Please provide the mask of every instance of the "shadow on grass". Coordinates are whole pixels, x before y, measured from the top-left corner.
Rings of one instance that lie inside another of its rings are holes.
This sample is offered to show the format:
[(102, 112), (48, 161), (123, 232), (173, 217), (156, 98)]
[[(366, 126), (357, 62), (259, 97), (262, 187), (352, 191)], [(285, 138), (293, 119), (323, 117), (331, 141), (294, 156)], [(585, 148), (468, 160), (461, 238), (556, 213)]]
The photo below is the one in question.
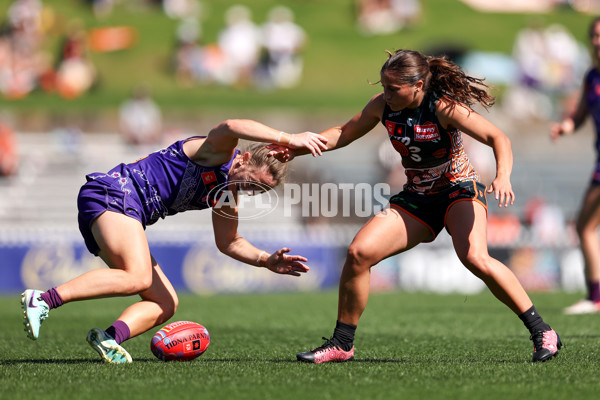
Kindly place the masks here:
[[(48, 364), (69, 364), (73, 365), (78, 364), (106, 364), (104, 361), (96, 359), (92, 360), (93, 359), (15, 359), (13, 360), (0, 360), (0, 366), (7, 366), (23, 364), (39, 365)], [(158, 360), (146, 359), (135, 360), (135, 362), (158, 362)]]
[[(415, 359), (367, 358), (365, 359), (357, 359), (344, 363), (334, 363), (337, 364), (351, 364), (355, 363), (362, 364), (404, 364), (408, 365), (429, 364), (475, 364), (484, 363), (507, 364), (521, 364), (524, 360), (511, 360), (501, 359), (495, 360), (473, 359)], [(8, 366), (24, 364), (38, 365), (49, 364), (105, 364), (103, 360), (80, 359), (16, 359), (12, 360), (0, 360), (0, 366)], [(294, 359), (258, 359), (236, 358), (207, 358), (191, 361), (193, 363), (263, 363), (286, 364), (297, 364), (301, 365), (310, 363), (301, 362)], [(134, 359), (134, 363), (151, 363), (164, 364), (159, 360), (151, 358)]]
[[(338, 363), (327, 363), (330, 364), (345, 364), (349, 365), (354, 363), (363, 364), (447, 364), (469, 364), (486, 363), (509, 364), (519, 364), (524, 362), (521, 360), (494, 360), (472, 359), (422, 359), (418, 360), (404, 359), (382, 359), (372, 358), (370, 359), (356, 359), (351, 361)], [(293, 364), (304, 365), (309, 365), (312, 363), (302, 362), (292, 359), (288, 359), (284, 360), (280, 359), (265, 360), (259, 359), (223, 358), (225, 359), (204, 359), (197, 361), (201, 363), (220, 363), (237, 362), (242, 363), (247, 362), (258, 363)]]
[(562, 336), (561, 334), (561, 339), (564, 343), (564, 339), (598, 339), (600, 338), (600, 334), (595, 335), (587, 334), (571, 334), (567, 336)]

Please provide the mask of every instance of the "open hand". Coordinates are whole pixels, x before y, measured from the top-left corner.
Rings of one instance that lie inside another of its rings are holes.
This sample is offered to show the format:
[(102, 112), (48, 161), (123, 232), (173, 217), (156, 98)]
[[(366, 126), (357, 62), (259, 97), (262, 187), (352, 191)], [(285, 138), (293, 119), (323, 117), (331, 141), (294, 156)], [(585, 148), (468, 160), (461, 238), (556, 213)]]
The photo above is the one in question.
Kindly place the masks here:
[(307, 258), (297, 255), (286, 255), (291, 250), (288, 248), (283, 248), (276, 251), (268, 257), (265, 263), (266, 268), (267, 268), (273, 272), (280, 274), (287, 274), (295, 276), (299, 276), (303, 273), (308, 272), (309, 267), (302, 263), (307, 261)]
[(282, 145), (276, 144), (271, 144), (266, 147), (270, 150), (266, 157), (273, 157), (279, 161), (284, 163), (292, 160), (295, 156), (294, 150), (288, 147)]
[(550, 134), (551, 138), (555, 141), (562, 135), (569, 135), (573, 133), (575, 128), (575, 124), (572, 119), (569, 118), (559, 123), (555, 123), (551, 124), (550, 129)]
[(303, 132), (305, 133), (294, 134), (290, 136), (290, 141), (287, 146), (294, 149), (305, 148), (311, 152), (313, 156), (322, 155), (322, 150), (327, 150), (327, 146), (326, 144), (328, 140), (327, 138), (319, 134), (311, 132)]
[(494, 193), (495, 199), (499, 201), (499, 207), (508, 207), (508, 205), (513, 205), (515, 197), (510, 181), (506, 179), (496, 177), (487, 190), (488, 193)]

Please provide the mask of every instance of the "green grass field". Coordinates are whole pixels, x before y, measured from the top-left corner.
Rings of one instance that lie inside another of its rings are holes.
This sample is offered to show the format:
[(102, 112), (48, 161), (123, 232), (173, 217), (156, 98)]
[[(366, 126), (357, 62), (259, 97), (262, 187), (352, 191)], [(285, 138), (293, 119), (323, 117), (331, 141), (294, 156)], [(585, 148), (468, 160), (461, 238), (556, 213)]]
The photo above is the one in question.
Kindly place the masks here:
[(54, 311), (44, 324), (39, 342), (30, 341), (23, 332), (18, 295), (0, 297), (0, 327), (6, 338), (0, 344), (0, 399), (81, 399), (102, 398), (125, 399), (191, 398), (210, 399), (272, 399), (295, 398), (331, 399), (357, 398), (368, 399), (597, 399), (600, 371), (600, 316), (562, 316), (562, 308), (580, 298), (580, 294), (546, 293), (532, 295), (537, 308), (562, 337), (565, 346), (555, 360), (541, 364), (530, 364), (532, 346), (522, 322), (488, 293), (477, 295), (440, 295), (400, 292), (373, 294), (358, 330), (355, 361), (342, 364), (313, 365), (296, 362), (294, 353), (321, 345), (321, 336), (330, 335), (335, 321), (336, 292), (317, 293), (222, 296), (202, 297), (182, 294), (179, 310), (173, 320), (192, 320), (204, 324), (211, 333), (211, 344), (206, 353), (196, 360), (185, 363), (164, 363), (154, 358), (148, 347), (154, 330), (127, 342), (125, 346), (134, 358), (134, 364), (120, 366), (102, 363), (85, 341), (86, 332), (93, 327), (106, 328), (124, 306), (134, 299), (111, 299), (74, 303)]

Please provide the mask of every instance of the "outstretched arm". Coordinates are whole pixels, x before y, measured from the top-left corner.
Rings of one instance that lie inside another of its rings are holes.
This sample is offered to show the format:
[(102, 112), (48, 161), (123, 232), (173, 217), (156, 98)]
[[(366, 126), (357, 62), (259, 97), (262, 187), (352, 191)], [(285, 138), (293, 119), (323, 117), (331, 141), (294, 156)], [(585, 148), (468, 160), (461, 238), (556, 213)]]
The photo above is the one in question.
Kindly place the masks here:
[(558, 123), (554, 123), (550, 125), (551, 137), (553, 140), (557, 140), (559, 136), (573, 134), (584, 122), (588, 115), (585, 96), (586, 96), (586, 91), (582, 90), (577, 106), (574, 111), (569, 114), (569, 116)]
[(499, 201), (499, 207), (513, 205), (515, 197), (510, 180), (510, 176), (512, 172), (513, 158), (511, 143), (508, 137), (498, 128), (473, 110), (458, 102), (453, 108), (450, 105), (452, 101), (443, 98), (438, 102), (437, 109), (437, 114), (440, 121), (445, 128), (455, 128), (472, 137), (482, 143), (492, 148), (496, 159), (496, 177), (487, 189), (488, 193), (494, 193), (495, 199)]
[[(378, 94), (370, 100), (360, 113), (356, 115), (344, 125), (331, 127), (319, 133), (326, 139), (326, 146), (325, 151), (329, 151), (343, 147), (349, 144), (363, 136), (374, 128), (381, 119), (385, 104), (382, 94)], [(283, 162), (292, 160), (295, 156), (308, 154), (307, 149), (294, 149), (290, 150), (289, 146), (275, 144), (269, 147), (273, 150), (268, 154)]]
[(195, 158), (199, 160), (203, 160), (204, 165), (217, 165), (224, 162), (230, 158), (240, 139), (268, 143), (278, 143), (296, 148), (305, 149), (314, 155), (321, 155), (321, 151), (326, 148), (326, 139), (321, 135), (310, 132), (306, 132), (298, 134), (290, 134), (273, 128), (253, 120), (235, 119), (231, 119), (223, 122), (218, 125), (210, 131), (207, 137), (196, 153)]
[(294, 276), (299, 276), (303, 273), (308, 272), (309, 267), (304, 264), (307, 260), (306, 258), (298, 255), (287, 255), (290, 250), (287, 246), (280, 249), (271, 254), (257, 248), (237, 233), (238, 218), (236, 209), (229, 207), (220, 207), (217, 209), (213, 209), (213, 227), (216, 245), (221, 252), (239, 261), (252, 265), (260, 267), (264, 267), (278, 274), (288, 274)]

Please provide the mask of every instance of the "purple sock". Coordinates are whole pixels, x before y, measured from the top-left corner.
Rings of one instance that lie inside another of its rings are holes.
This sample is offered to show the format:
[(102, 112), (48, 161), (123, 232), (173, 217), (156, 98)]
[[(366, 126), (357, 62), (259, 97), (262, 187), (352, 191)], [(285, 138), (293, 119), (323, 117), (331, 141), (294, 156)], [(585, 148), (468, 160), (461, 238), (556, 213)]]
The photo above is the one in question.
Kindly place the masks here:
[(113, 337), (118, 345), (130, 338), (130, 330), (126, 323), (120, 320), (116, 320), (110, 327), (105, 330), (106, 333)]
[(589, 294), (588, 299), (595, 302), (600, 302), (600, 282), (596, 281), (597, 282), (588, 282), (588, 292)]
[(63, 301), (62, 299), (56, 290), (56, 287), (53, 288), (41, 294), (42, 299), (47, 303), (50, 309), (53, 309), (63, 305)]

